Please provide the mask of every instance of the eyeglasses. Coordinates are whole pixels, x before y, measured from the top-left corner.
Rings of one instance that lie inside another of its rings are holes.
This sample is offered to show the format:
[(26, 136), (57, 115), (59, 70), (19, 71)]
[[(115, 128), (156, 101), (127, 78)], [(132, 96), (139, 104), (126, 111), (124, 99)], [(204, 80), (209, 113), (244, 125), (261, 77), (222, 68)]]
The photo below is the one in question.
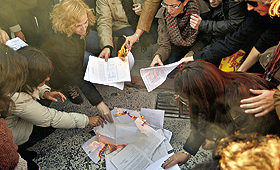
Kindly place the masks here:
[(177, 95), (178, 98), (181, 103), (186, 106), (190, 106), (188, 104), (188, 101), (180, 96), (181, 95)]
[(258, 6), (258, 2), (252, 1), (245, 1), (246, 3), (254, 7), (257, 7)]
[(163, 8), (168, 8), (168, 6), (172, 9), (174, 10), (179, 8), (182, 3), (181, 1), (180, 4), (178, 6), (174, 5), (169, 5), (165, 4), (162, 0), (161, 4)]

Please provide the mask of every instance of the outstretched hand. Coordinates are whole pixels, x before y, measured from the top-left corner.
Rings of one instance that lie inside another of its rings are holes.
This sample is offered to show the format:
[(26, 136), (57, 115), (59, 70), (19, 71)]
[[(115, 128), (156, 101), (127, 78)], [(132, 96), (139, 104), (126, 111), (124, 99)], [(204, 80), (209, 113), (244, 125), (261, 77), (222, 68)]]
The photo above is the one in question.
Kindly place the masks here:
[(102, 101), (103, 102), (100, 102), (97, 106), (98, 109), (101, 116), (107, 121), (111, 123), (112, 123), (114, 122), (111, 114), (110, 110), (106, 104)]
[(43, 97), (46, 99), (56, 102), (57, 102), (57, 99), (55, 98), (60, 98), (62, 101), (63, 103), (66, 99), (67, 100), (65, 96), (60, 92), (55, 91), (51, 92), (47, 91), (43, 93)]
[(167, 169), (175, 165), (176, 164), (180, 165), (179, 166), (187, 162), (190, 157), (191, 156), (184, 153), (180, 152), (175, 154), (174, 154), (165, 161), (163, 165), (162, 163), (162, 168)]
[(89, 117), (89, 123), (88, 124), (92, 126), (96, 127), (101, 125), (102, 129), (104, 127), (103, 123), (107, 124), (107, 123), (104, 119), (99, 116), (92, 116), (94, 117)]
[(150, 65), (150, 67), (155, 67), (156, 65), (161, 66), (163, 66), (163, 64), (159, 56), (160, 55), (156, 55), (152, 61)]
[(138, 37), (134, 34), (133, 35), (126, 37), (125, 45), (128, 50), (132, 50), (131, 49), (134, 43), (136, 43), (138, 41)]
[(111, 52), (110, 48), (104, 48), (101, 53), (100, 52), (99, 58), (104, 58), (106, 62), (107, 62), (111, 54)]
[(245, 113), (251, 114), (255, 114), (255, 117), (258, 117), (263, 116), (270, 112), (270, 111), (274, 109), (274, 100), (273, 96), (275, 92), (272, 90), (256, 90), (250, 89), (250, 92), (258, 96), (256, 96), (241, 100), (241, 104), (240, 107), (242, 108), (246, 108)]

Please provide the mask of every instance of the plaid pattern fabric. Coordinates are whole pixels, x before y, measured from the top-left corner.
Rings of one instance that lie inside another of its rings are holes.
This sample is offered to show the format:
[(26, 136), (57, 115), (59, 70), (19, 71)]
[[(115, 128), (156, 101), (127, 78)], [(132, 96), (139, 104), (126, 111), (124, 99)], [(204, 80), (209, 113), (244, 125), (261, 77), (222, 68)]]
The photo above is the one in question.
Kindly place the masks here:
[(168, 33), (173, 44), (179, 46), (191, 46), (197, 37), (198, 31), (190, 27), (190, 16), (193, 14), (198, 14), (199, 16), (199, 7), (197, 2), (193, 0), (189, 0), (189, 1), (185, 7), (186, 8), (184, 17), (180, 20), (177, 19), (179, 18), (173, 17), (171, 16), (166, 9), (163, 11), (164, 21), (167, 27)]

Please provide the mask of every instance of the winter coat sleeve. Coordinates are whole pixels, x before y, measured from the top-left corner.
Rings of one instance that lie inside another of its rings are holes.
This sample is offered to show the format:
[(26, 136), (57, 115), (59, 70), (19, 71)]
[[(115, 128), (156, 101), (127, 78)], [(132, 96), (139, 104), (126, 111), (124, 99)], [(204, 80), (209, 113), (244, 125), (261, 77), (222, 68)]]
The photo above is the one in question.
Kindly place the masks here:
[(15, 95), (19, 93), (17, 93), (11, 98), (15, 101), (16, 108), (13, 114), (28, 122), (29, 122), (37, 126), (46, 127), (53, 126), (51, 127), (58, 128), (83, 128), (88, 125), (89, 120), (87, 116), (83, 114), (77, 113), (73, 113), (75, 112), (69, 113), (65, 112), (43, 106), (38, 102), (32, 98), (33, 97), (28, 94), (24, 93), (20, 93), (19, 95)]
[(157, 52), (156, 50), (155, 56), (156, 54), (160, 55), (162, 62), (166, 61), (169, 57), (171, 52), (171, 45), (168, 33), (167, 32), (167, 28), (165, 24), (164, 23), (162, 13), (164, 9), (162, 7), (158, 12), (156, 17), (159, 18), (158, 21), (158, 38), (157, 42), (159, 46)]
[[(229, 0), (228, 9), (224, 8), (222, 9), (224, 10), (228, 10), (224, 12), (224, 15), (227, 15), (224, 20), (219, 21), (207, 20), (202, 20), (200, 25), (199, 26), (199, 31), (205, 33), (210, 33), (215, 37), (225, 36), (227, 34), (235, 31), (238, 27), (244, 20), (246, 16), (246, 10), (247, 12), (246, 6), (247, 8), (246, 3), (242, 2), (238, 2), (233, 0)], [(223, 3), (222, 5), (224, 6), (227, 4)]]
[(96, 3), (97, 29), (100, 42), (100, 48), (103, 49), (104, 47), (109, 45), (109, 46), (113, 47), (113, 38), (112, 33), (113, 19), (111, 14), (111, 10), (109, 4), (110, 3), (106, 0), (97, 0)]
[(187, 139), (186, 143), (184, 144), (183, 149), (187, 151), (189, 153), (193, 155), (195, 155), (199, 149), (200, 147), (204, 142), (206, 138), (205, 138), (197, 131), (191, 131), (191, 132), (188, 138)]
[(50, 92), (51, 90), (51, 88), (45, 84), (41, 87), (38, 87), (39, 92), (39, 96), (41, 99), (45, 99), (44, 98), (43, 96), (44, 92), (48, 91), (46, 92)]
[(214, 64), (214, 65), (219, 66), (221, 60), (225, 57), (229, 56), (233, 54), (239, 50), (247, 43), (247, 39), (259, 28), (264, 24), (264, 18), (261, 18), (261, 17), (258, 13), (254, 12), (250, 12), (250, 14), (235, 32), (230, 34), (227, 34), (224, 40), (220, 40), (215, 42), (216, 43), (211, 44), (210, 48), (205, 49), (193, 55), (194, 60), (201, 59)]
[(139, 19), (137, 27), (139, 29), (141, 29), (147, 32), (149, 32), (150, 28), (156, 12), (158, 8), (161, 1), (159, 0), (146, 0), (143, 5), (143, 6), (140, 18)]

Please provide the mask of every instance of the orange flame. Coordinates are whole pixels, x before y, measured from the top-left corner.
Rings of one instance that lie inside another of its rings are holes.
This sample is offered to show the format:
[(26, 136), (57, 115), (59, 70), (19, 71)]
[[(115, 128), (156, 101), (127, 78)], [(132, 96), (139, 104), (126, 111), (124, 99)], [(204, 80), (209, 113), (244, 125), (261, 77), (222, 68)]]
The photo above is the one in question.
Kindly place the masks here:
[[(123, 58), (121, 57), (126, 57), (129, 52), (129, 51), (130, 50), (126, 49), (125, 44), (126, 43), (124, 43), (121, 48), (118, 52), (118, 57)], [(123, 36), (126, 38), (126, 37), (124, 34)]]

